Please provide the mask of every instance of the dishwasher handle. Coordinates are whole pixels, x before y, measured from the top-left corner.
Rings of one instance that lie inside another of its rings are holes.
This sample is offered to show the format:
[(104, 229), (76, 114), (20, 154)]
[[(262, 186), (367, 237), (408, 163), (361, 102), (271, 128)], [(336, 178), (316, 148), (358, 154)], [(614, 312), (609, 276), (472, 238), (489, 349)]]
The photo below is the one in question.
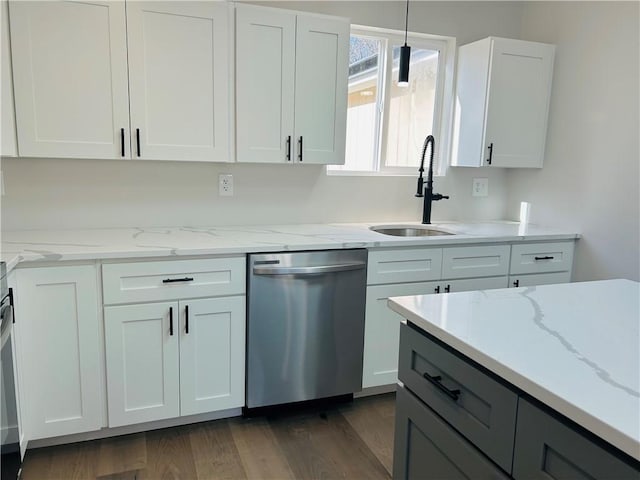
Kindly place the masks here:
[(349, 263), (328, 265), (300, 267), (253, 267), (253, 274), (258, 275), (315, 275), (329, 273), (364, 269), (366, 265), (364, 262), (359, 262), (355, 263)]

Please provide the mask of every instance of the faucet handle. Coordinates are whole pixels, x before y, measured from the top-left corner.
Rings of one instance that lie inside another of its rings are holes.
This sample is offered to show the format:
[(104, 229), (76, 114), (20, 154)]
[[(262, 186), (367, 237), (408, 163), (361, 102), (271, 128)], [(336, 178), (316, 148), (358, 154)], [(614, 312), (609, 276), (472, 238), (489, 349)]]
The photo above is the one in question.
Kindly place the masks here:
[(433, 194), (432, 199), (432, 200), (436, 201), (444, 199), (448, 199), (450, 198), (449, 196), (436, 193), (437, 194)]

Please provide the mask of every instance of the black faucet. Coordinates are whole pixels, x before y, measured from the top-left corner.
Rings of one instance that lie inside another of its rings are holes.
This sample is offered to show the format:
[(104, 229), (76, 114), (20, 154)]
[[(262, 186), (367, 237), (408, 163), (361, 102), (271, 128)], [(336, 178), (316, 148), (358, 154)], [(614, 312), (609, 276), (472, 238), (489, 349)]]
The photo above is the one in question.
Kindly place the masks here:
[[(442, 195), (437, 193), (433, 193), (433, 160), (434, 156), (435, 140), (432, 135), (428, 135), (424, 141), (419, 172), (416, 197), (424, 197), (422, 224), (431, 224), (431, 214), (432, 202), (444, 199), (449, 199), (449, 196)], [(424, 182), (423, 178), (424, 166), (424, 161), (427, 148), (431, 144), (431, 150), (428, 174), (427, 179), (426, 186), (423, 194), (423, 186)]]

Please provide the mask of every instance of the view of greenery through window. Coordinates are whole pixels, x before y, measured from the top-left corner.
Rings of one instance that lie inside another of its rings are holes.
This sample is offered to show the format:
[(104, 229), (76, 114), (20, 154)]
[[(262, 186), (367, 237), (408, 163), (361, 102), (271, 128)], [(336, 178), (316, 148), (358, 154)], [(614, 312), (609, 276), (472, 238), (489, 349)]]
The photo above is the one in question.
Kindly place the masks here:
[(395, 38), (377, 34), (367, 35), (352, 34), (350, 40), (346, 160), (344, 166), (330, 167), (331, 170), (370, 172), (407, 172), (407, 166), (414, 170), (418, 165), (423, 142), (427, 135), (433, 134), (438, 123), (437, 119), (439, 50), (412, 46), (409, 83), (409, 87), (398, 87), (397, 82), (400, 47)]

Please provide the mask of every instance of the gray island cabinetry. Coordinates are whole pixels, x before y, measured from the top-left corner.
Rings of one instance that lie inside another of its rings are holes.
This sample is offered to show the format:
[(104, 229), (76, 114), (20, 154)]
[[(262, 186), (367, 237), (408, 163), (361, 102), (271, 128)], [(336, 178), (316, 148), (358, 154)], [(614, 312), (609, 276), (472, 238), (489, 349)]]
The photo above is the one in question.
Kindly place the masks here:
[[(586, 351), (582, 348), (592, 342), (581, 342), (582, 333), (571, 337), (563, 325), (555, 325), (549, 302), (559, 284), (542, 287), (485, 292), (449, 294), (448, 302), (444, 296), (401, 297), (389, 300), (391, 308), (409, 320), (401, 326), (393, 477), (399, 479), (640, 479), (640, 447), (638, 425), (640, 402), (635, 381), (638, 365), (628, 365), (625, 373), (600, 362), (603, 352)], [(567, 366), (559, 364), (555, 372), (545, 368), (559, 360), (563, 352), (539, 341), (543, 336), (528, 335), (528, 326), (521, 327), (521, 333), (541, 348), (537, 366), (523, 367), (527, 361), (524, 357), (535, 349), (523, 349), (516, 335), (520, 299), (529, 302), (530, 312), (537, 312), (534, 321), (540, 323), (549, 339), (569, 349), (579, 369), (586, 363), (594, 378), (591, 383), (581, 379), (585, 372), (576, 371), (574, 379), (568, 376)], [(630, 320), (637, 314), (638, 283), (626, 281), (611, 281), (621, 294), (631, 298), (626, 304)], [(587, 298), (607, 281), (562, 286), (566, 291), (560, 297)], [(520, 356), (508, 370), (522, 374), (527, 368), (555, 378), (546, 384), (531, 374), (530, 382), (522, 381), (498, 366)], [(494, 324), (483, 324), (482, 316), (489, 304), (493, 306)], [(495, 354), (496, 341), (510, 339), (513, 344), (504, 348), (502, 356)], [(568, 384), (565, 393), (548, 387), (564, 380)], [(509, 322), (502, 332), (491, 329), (504, 320)], [(638, 328), (622, 317), (617, 325), (632, 325), (632, 333)], [(611, 341), (621, 332), (614, 327), (608, 336)], [(617, 396), (620, 400), (629, 395), (629, 402), (610, 403)], [(498, 320), (508, 309), (513, 318)], [(617, 346), (621, 348), (637, 343), (635, 339)], [(600, 390), (593, 388), (593, 382), (605, 382)], [(457, 323), (455, 315), (471, 317)], [(610, 416), (598, 417), (598, 407)], [(626, 350), (626, 354), (638, 356), (637, 350)], [(572, 391), (581, 400), (574, 401), (568, 391)], [(582, 292), (575, 293), (574, 285), (582, 286)], [(592, 325), (590, 319), (584, 319), (586, 329)], [(624, 306), (617, 313), (625, 315)]]

